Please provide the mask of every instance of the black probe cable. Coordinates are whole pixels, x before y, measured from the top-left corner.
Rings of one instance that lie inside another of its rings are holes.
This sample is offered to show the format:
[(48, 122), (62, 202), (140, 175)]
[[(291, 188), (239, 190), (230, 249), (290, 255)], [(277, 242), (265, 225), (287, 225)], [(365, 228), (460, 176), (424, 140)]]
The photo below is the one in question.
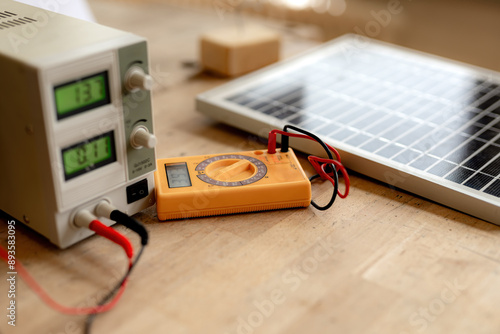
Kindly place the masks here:
[[(143, 224), (137, 220), (111, 206), (107, 201), (101, 201), (96, 208), (96, 213), (101, 216), (108, 218), (130, 229), (140, 236), (141, 240), (141, 247), (128, 271), (127, 272), (116, 286), (100, 301), (98, 305), (102, 305), (112, 298), (120, 288), (123, 283), (129, 276), (143, 254), (145, 247), (148, 243), (149, 237), (147, 230)], [(97, 315), (98, 314), (90, 314), (85, 321), (85, 327), (84, 334), (91, 334), (91, 327)]]
[[(311, 200), (311, 205), (317, 209), (323, 211), (328, 209), (332, 206), (336, 199), (338, 192), (338, 186), (339, 180), (338, 173), (335, 166), (331, 163), (327, 165), (332, 169), (334, 180), (334, 190), (329, 202), (325, 205), (321, 206), (314, 202), (314, 200)], [(312, 133), (303, 129), (290, 125), (285, 125), (283, 129), (284, 132), (288, 132), (288, 129), (304, 134), (312, 138), (321, 145), (327, 154), (329, 159), (333, 161), (333, 156), (331, 152), (323, 141), (319, 137)], [(289, 147), (289, 137), (282, 134), (281, 148), (281, 152), (287, 152)], [(321, 175), (317, 174), (310, 177), (309, 180), (312, 181)]]
[[(142, 255), (146, 245), (141, 244), (141, 247), (131, 266), (130, 266), (128, 270), (123, 277), (118, 283), (98, 304), (100, 306), (106, 304), (119, 290), (125, 280), (127, 280)], [(91, 334), (91, 327), (98, 313), (93, 313), (88, 316), (85, 322), (85, 327), (84, 334)]]
[(139, 235), (141, 239), (141, 243), (143, 246), (147, 245), (149, 237), (146, 229), (144, 225), (137, 220), (120, 211), (116, 209), (109, 214), (109, 218), (114, 221), (130, 229)]

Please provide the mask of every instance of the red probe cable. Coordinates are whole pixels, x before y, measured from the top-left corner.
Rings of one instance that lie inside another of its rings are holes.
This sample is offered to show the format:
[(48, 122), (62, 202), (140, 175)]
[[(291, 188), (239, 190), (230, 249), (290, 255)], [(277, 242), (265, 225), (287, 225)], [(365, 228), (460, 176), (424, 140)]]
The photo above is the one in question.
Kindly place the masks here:
[[(60, 304), (51, 298), (29, 273), (20, 262), (16, 260), (15, 269), (20, 275), (31, 289), (50, 307), (62, 313), (74, 315), (85, 315), (105, 312), (113, 308), (117, 303), (125, 290), (127, 279), (123, 280), (119, 290), (113, 299), (106, 304), (92, 307), (85, 307), (81, 308), (69, 307)], [(129, 271), (132, 266), (133, 249), (129, 240), (121, 234), (113, 229), (103, 224), (97, 220), (93, 220), (88, 227), (97, 234), (106, 238), (121, 246), (124, 250), (129, 260)], [(4, 248), (0, 246), (0, 256), (7, 264), (8, 258), (8, 253)]]
[[(338, 172), (339, 170), (344, 178), (345, 184), (345, 189), (344, 193), (337, 192), (338, 196), (342, 198), (346, 198), (349, 193), (350, 184), (350, 180), (347, 172), (345, 168), (342, 164), (340, 155), (338, 151), (330, 145), (326, 143), (324, 143), (327, 147), (335, 156), (337, 160), (330, 159), (326, 159), (314, 156), (309, 156), (308, 159), (311, 164), (319, 175), (324, 179), (328, 180), (335, 186), (335, 182), (329, 174), (324, 170), (328, 164), (333, 164), (336, 168)], [(276, 129), (269, 131), (268, 146), (268, 154), (276, 154), (276, 140), (277, 134), (316, 141), (315, 139), (307, 135), (301, 134), (292, 133)]]
[(324, 170), (328, 164), (333, 164), (341, 173), (344, 178), (345, 186), (345, 190), (343, 194), (338, 190), (338, 196), (342, 198), (346, 198), (349, 193), (350, 184), (350, 180), (347, 172), (344, 166), (340, 162), (335, 160), (329, 159), (320, 158), (315, 156), (309, 156), (308, 159), (314, 168), (323, 179), (328, 179), (333, 185), (335, 182), (331, 176)]
[(105, 225), (98, 220), (93, 220), (89, 225), (89, 229), (93, 231), (97, 234), (104, 237), (113, 242), (121, 246), (124, 250), (131, 263), (133, 255), (133, 248), (129, 240), (123, 235), (112, 228)]

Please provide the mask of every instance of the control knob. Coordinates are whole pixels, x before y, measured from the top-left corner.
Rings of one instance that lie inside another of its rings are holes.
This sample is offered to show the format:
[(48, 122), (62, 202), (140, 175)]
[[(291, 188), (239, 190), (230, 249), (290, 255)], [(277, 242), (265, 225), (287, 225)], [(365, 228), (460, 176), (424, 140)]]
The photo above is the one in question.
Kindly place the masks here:
[(144, 126), (137, 126), (132, 132), (130, 138), (130, 142), (132, 147), (136, 149), (140, 149), (144, 147), (147, 148), (153, 148), (156, 146), (157, 140), (155, 135), (149, 132), (147, 128)]
[(125, 76), (125, 88), (130, 92), (135, 92), (141, 90), (151, 90), (153, 85), (153, 79), (151, 75), (145, 73), (143, 69), (137, 66), (132, 66), (127, 72)]

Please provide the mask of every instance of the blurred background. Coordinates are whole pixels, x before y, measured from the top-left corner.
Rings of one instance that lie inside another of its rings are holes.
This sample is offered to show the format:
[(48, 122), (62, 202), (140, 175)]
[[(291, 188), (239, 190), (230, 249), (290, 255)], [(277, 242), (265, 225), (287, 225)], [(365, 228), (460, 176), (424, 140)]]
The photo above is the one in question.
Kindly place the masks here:
[(494, 0), (145, 0), (112, 0), (126, 2), (141, 2), (145, 7), (149, 3), (162, 3), (189, 9), (214, 12), (221, 17), (234, 14), (265, 17), (274, 20), (284, 21), (291, 25), (295, 23), (309, 25), (308, 37), (326, 41), (346, 33), (357, 33), (381, 40), (488, 68), (500, 71), (500, 0)]
[[(347, 33), (355, 33), (407, 47), (495, 70), (500, 71), (500, 0), (75, 0), (71, 1), (53, 0), (16, 0), (85, 19), (96, 20), (104, 24), (118, 23), (123, 19), (116, 10), (111, 12), (100, 12), (106, 8), (116, 8), (117, 2), (142, 11), (141, 16), (153, 14), (157, 20), (156, 14), (166, 13), (163, 21), (172, 20), (171, 9), (182, 9), (174, 13), (179, 14), (187, 10), (197, 12), (201, 15), (210, 16), (219, 23), (237, 20), (244, 21), (245, 17), (277, 23), (287, 26), (303, 37), (320, 43)], [(203, 30), (215, 26), (206, 20), (183, 23), (185, 27), (189, 23), (195, 29)], [(178, 21), (184, 19), (176, 15), (174, 20)], [(132, 21), (136, 18), (125, 18)], [(127, 30), (126, 26), (121, 29)]]

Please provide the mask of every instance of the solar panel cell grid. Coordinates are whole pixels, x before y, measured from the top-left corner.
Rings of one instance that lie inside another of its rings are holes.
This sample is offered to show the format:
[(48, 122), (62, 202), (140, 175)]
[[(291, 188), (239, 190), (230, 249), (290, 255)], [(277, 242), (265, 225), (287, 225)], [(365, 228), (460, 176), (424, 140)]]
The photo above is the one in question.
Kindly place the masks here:
[[(362, 149), (421, 170), (426, 170), (443, 159), (453, 164), (445, 163), (448, 168), (462, 164), (469, 169), (459, 168), (447, 178), (461, 184), (472, 175), (474, 170), (479, 170), (500, 152), (498, 146), (492, 145), (476, 154), (489, 140), (496, 137), (498, 133), (485, 127), (498, 120), (489, 113), (500, 100), (498, 85), (487, 81), (470, 82), (459, 77), (449, 78), (448, 73), (442, 73), (438, 69), (418, 68), (419, 64), (401, 63), (372, 54), (371, 58), (365, 56), (347, 61), (336, 55), (319, 63), (306, 66), (287, 78), (251, 88), (248, 93), (231, 96), (228, 100), (314, 131), (337, 140), (343, 140)], [(460, 99), (458, 105), (450, 100), (455, 94), (441, 94), (449, 90), (448, 80), (454, 82), (459, 91), (467, 96), (474, 92), (476, 100), (471, 101), (469, 97)], [(464, 184), (477, 189), (488, 180), (488, 175), (479, 174)], [(486, 170), (490, 176), (500, 168), (497, 163), (491, 163)], [(477, 108), (476, 112), (462, 110), (464, 102)], [(434, 172), (441, 176), (443, 169), (435, 168)], [(271, 100), (274, 104), (271, 108), (263, 109)], [(412, 91), (401, 91), (401, 86), (407, 87)], [(315, 88), (304, 86), (303, 81)], [(428, 153), (417, 158), (418, 153)], [(404, 150), (404, 146), (413, 148)], [(322, 71), (318, 73), (318, 66)]]

